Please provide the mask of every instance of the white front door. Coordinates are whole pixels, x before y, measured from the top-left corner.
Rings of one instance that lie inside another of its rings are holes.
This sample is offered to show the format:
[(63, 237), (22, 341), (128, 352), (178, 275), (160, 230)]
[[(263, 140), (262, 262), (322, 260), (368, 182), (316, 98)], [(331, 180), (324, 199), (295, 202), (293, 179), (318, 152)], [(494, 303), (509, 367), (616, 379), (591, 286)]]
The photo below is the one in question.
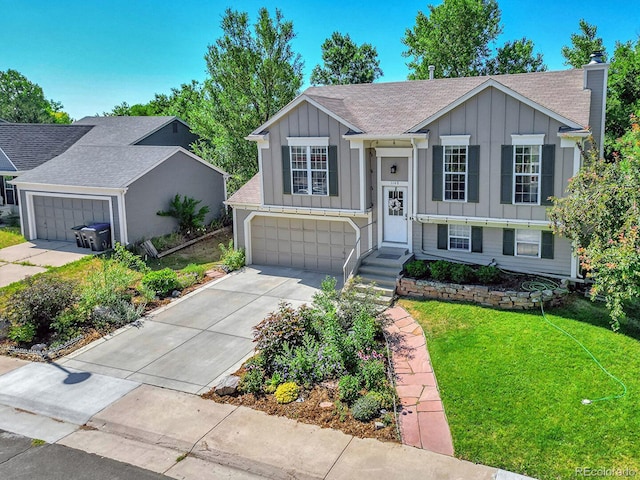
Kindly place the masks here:
[(385, 186), (383, 189), (383, 201), (381, 207), (383, 210), (383, 241), (392, 243), (407, 244), (408, 238), (407, 201), (407, 187), (393, 187)]

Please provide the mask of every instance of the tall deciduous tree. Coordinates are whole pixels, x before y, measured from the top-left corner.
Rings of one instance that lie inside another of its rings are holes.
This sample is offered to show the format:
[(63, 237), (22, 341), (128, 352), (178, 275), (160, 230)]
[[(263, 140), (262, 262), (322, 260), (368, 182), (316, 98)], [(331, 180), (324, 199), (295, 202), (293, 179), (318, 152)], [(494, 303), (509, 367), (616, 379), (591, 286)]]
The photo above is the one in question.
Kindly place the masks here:
[(629, 300), (640, 296), (640, 128), (634, 116), (631, 128), (618, 142), (617, 148), (621, 153), (611, 161), (599, 158), (597, 149), (590, 150), (585, 157), (583, 166), (576, 176), (570, 180), (566, 197), (555, 200), (549, 215), (555, 232), (572, 240), (576, 246), (582, 266), (593, 281), (592, 294), (604, 296), (610, 311), (612, 327), (617, 330), (620, 321), (625, 317), (625, 303)]
[(636, 41), (635, 45), (630, 41), (623, 43), (617, 42), (612, 61), (609, 68), (607, 101), (606, 122), (605, 128), (607, 140), (607, 151), (615, 150), (615, 142), (631, 125), (630, 118), (631, 114), (640, 112), (640, 36)]
[(510, 74), (546, 71), (547, 67), (544, 63), (543, 57), (541, 53), (534, 54), (534, 45), (532, 40), (523, 37), (521, 40), (516, 40), (512, 42), (506, 42), (504, 46), (497, 49), (496, 56), (488, 60), (486, 66), (485, 73), (490, 75), (501, 74)]
[(313, 85), (327, 85), (348, 84), (371, 83), (383, 75), (377, 56), (377, 49), (367, 42), (359, 46), (354, 43), (348, 34), (344, 35), (335, 31), (331, 36), (322, 43), (322, 58), (324, 66), (318, 65), (313, 69), (310, 80)]
[(70, 123), (71, 119), (62, 109), (62, 104), (45, 98), (42, 88), (38, 85), (30, 81), (23, 75), (15, 70), (0, 71), (0, 118), (10, 122), (21, 123)]
[(490, 55), (489, 43), (499, 35), (502, 29), (500, 23), (501, 13), (496, 0), (445, 0), (439, 6), (428, 5), (429, 16), (419, 11), (413, 29), (407, 29), (403, 41), (408, 48), (402, 55), (411, 58), (407, 66), (414, 71), (409, 74), (409, 79), (425, 79), (429, 77), (428, 66), (435, 65), (435, 77), (459, 77), (480, 75), (484, 71), (485, 64)]
[(565, 59), (564, 64), (576, 68), (580, 68), (589, 63), (591, 54), (597, 51), (602, 52), (606, 60), (606, 51), (601, 37), (597, 37), (597, 26), (590, 24), (583, 19), (579, 19), (579, 33), (571, 34), (571, 46), (562, 46), (561, 53)]
[(244, 139), (248, 134), (267, 120), (296, 96), (302, 84), (302, 61), (300, 55), (293, 53), (291, 42), (295, 36), (292, 21), (285, 21), (280, 10), (276, 9), (275, 16), (271, 17), (266, 8), (260, 8), (256, 23), (251, 30), (248, 14), (227, 9), (221, 23), (223, 35), (209, 48), (205, 58), (210, 76), (205, 83), (203, 108), (190, 120), (195, 132), (209, 141), (198, 145), (196, 151), (232, 175), (231, 190), (235, 189), (258, 171), (256, 145)]

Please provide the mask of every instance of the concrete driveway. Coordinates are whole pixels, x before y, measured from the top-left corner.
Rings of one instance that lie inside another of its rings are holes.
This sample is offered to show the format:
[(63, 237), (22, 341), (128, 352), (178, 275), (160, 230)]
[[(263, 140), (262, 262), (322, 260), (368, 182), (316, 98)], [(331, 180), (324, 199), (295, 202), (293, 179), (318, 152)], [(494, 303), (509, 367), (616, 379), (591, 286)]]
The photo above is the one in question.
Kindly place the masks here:
[(207, 391), (225, 375), (236, 369), (253, 353), (252, 330), (268, 313), (277, 309), (280, 302), (285, 301), (296, 307), (309, 302), (327, 274), (280, 267), (260, 267), (252, 266), (222, 278), (178, 300), (146, 317), (139, 326), (125, 328), (112, 337), (100, 340), (56, 363), (67, 367), (191, 393), (202, 393)]
[(75, 243), (58, 241), (36, 240), (0, 249), (0, 287), (5, 286), (31, 275), (46, 271), (47, 267), (58, 267), (77, 260), (85, 256), (93, 253), (91, 250), (77, 247)]

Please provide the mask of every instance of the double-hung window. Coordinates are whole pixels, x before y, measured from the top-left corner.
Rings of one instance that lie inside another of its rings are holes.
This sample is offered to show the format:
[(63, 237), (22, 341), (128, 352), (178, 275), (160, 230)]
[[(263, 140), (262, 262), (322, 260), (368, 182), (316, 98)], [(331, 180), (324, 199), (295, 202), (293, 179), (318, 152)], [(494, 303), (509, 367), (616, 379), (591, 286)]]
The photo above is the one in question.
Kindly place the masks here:
[(463, 202), (467, 201), (468, 148), (470, 136), (467, 135), (440, 136), (444, 151), (443, 154), (443, 200), (448, 201), (459, 201)]
[(444, 146), (444, 200), (453, 201), (466, 201), (467, 167), (467, 146)]
[(448, 250), (471, 251), (471, 227), (467, 225), (450, 225), (448, 227)]
[(540, 200), (541, 168), (542, 146), (545, 135), (512, 135), (513, 153), (513, 203), (518, 204), (527, 204), (540, 205)]
[(328, 153), (328, 138), (308, 139), (290, 138), (289, 141), (291, 173), (291, 193), (301, 195), (317, 195), (324, 196), (328, 195), (329, 168)]
[(521, 256), (532, 257), (536, 258), (540, 257), (541, 235), (541, 231), (518, 229), (515, 233), (515, 256)]

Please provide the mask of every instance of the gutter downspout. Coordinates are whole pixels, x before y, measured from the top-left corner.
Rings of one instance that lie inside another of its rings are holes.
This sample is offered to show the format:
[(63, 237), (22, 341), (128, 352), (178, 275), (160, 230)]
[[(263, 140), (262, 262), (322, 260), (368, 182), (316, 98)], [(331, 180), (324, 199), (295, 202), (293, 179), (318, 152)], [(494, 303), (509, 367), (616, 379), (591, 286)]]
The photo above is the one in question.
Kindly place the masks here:
[(417, 216), (418, 202), (417, 194), (418, 188), (417, 184), (418, 172), (418, 148), (414, 138), (411, 138), (411, 142), (413, 149), (413, 158), (412, 167), (413, 171), (412, 186), (412, 211), (411, 220)]

